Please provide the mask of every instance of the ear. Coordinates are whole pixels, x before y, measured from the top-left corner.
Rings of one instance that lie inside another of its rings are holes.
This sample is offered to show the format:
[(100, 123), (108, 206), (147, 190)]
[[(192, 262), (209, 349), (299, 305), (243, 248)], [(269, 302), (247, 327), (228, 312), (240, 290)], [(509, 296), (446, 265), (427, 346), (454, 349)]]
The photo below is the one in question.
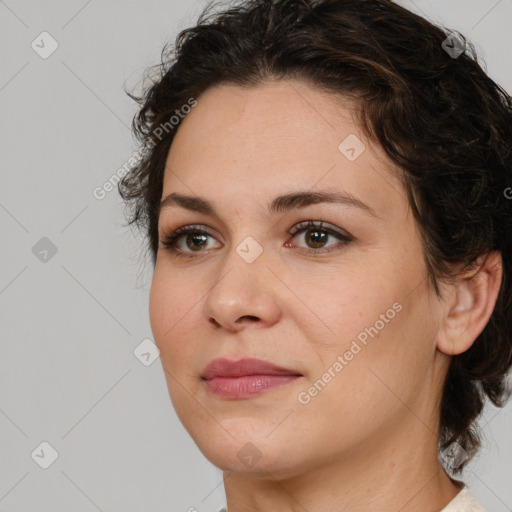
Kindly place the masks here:
[(484, 329), (492, 314), (498, 295), (502, 279), (502, 257), (500, 252), (492, 251), (480, 257), (470, 269), (461, 273), (453, 284), (446, 285), (448, 289), (439, 328), (437, 342), (437, 348), (442, 352), (449, 355), (456, 355), (464, 352), (470, 348), (476, 339)]

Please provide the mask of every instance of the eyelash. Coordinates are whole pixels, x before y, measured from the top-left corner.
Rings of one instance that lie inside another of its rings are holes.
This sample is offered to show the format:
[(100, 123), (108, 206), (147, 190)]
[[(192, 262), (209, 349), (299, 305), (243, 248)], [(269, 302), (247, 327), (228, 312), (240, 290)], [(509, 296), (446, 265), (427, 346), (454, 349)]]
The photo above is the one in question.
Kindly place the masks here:
[[(161, 243), (167, 251), (177, 257), (196, 257), (195, 253), (203, 253), (206, 251), (194, 251), (190, 252), (181, 250), (177, 248), (178, 242), (181, 237), (190, 233), (199, 235), (212, 236), (198, 225), (188, 225), (177, 229), (168, 235), (164, 237)], [(313, 230), (325, 233), (337, 237), (342, 243), (342, 248), (354, 240), (349, 236), (330, 228), (323, 227), (323, 221), (316, 221), (308, 220), (296, 224), (287, 234), (293, 237), (299, 233)], [(310, 249), (299, 246), (299, 249), (309, 255), (315, 255), (328, 253), (340, 249), (339, 244), (336, 244), (325, 249)]]

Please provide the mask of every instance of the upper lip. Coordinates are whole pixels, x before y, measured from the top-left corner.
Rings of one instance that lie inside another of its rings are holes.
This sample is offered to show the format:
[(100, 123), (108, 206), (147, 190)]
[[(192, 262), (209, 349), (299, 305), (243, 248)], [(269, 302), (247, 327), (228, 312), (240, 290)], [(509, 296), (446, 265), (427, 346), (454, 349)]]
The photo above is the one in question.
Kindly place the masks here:
[(245, 358), (237, 360), (232, 360), (224, 358), (220, 358), (212, 361), (205, 367), (201, 375), (202, 378), (207, 380), (216, 377), (238, 377), (252, 375), (295, 375), (300, 376), (301, 374), (294, 370), (281, 367), (264, 360), (253, 358)]

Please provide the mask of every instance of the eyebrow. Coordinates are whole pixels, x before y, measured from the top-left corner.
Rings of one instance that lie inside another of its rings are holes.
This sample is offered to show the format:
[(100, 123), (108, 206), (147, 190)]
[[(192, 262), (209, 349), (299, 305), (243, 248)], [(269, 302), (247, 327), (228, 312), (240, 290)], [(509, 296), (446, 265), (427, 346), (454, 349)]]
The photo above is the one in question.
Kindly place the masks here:
[[(271, 214), (283, 213), (295, 209), (302, 208), (319, 203), (335, 203), (357, 208), (377, 218), (379, 217), (374, 210), (363, 202), (352, 195), (335, 191), (326, 190), (324, 191), (299, 191), (279, 196), (275, 198), (268, 204), (268, 209)], [(192, 196), (176, 193), (171, 193), (162, 200), (160, 204), (160, 212), (164, 209), (176, 206), (192, 211), (214, 216), (218, 216), (214, 204), (202, 197), (198, 196)]]

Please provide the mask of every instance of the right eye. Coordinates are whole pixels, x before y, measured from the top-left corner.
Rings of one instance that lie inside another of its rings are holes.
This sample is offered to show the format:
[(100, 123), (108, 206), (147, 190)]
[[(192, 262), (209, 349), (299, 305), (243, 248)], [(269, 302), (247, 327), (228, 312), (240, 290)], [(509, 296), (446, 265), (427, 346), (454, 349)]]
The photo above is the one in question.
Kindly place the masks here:
[(200, 226), (191, 225), (179, 228), (172, 232), (168, 235), (164, 236), (161, 242), (164, 248), (176, 256), (193, 256), (194, 253), (204, 252), (203, 248), (215, 248), (213, 247), (208, 247), (208, 238), (212, 236)]

